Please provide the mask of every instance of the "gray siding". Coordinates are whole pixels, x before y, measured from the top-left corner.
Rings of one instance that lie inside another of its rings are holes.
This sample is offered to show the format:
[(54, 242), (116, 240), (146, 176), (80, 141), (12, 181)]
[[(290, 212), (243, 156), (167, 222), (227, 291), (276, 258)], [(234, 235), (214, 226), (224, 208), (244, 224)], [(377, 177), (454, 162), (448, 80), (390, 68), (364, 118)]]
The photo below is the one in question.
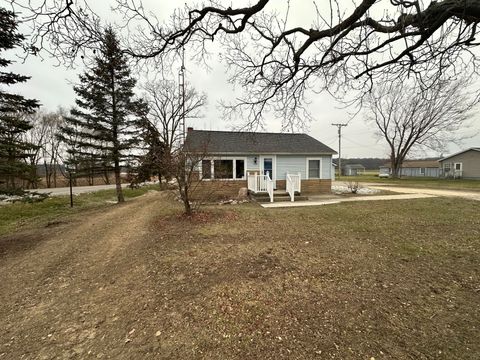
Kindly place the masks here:
[(302, 180), (307, 178), (307, 158), (320, 158), (321, 162), (321, 179), (332, 179), (332, 160), (331, 156), (321, 156), (311, 155), (299, 156), (277, 155), (277, 171), (276, 175), (278, 180), (282, 180), (286, 179), (287, 172), (288, 173), (298, 174), (300, 171)]
[(480, 179), (480, 151), (470, 150), (463, 153), (449, 158), (441, 162), (443, 169), (446, 163), (451, 163), (451, 169), (453, 169), (455, 163), (462, 163), (462, 177), (476, 179)]
[(329, 179), (331, 178), (332, 164), (332, 158), (330, 157), (323, 156), (321, 160), (322, 160), (322, 179)]
[(301, 174), (301, 180), (306, 178), (306, 156), (297, 156), (277, 155), (277, 171), (276, 175), (278, 180), (282, 180), (286, 179), (287, 172), (288, 173), (296, 174), (300, 172)]
[(440, 175), (440, 168), (423, 168), (424, 169), (424, 173), (422, 174), (421, 170), (422, 168), (402, 168), (401, 170), (401, 174), (402, 176), (423, 177), (439, 177)]
[[(247, 171), (258, 170), (260, 169), (260, 156), (257, 156), (245, 155), (247, 158)], [(257, 162), (255, 165), (255, 156), (257, 158)]]

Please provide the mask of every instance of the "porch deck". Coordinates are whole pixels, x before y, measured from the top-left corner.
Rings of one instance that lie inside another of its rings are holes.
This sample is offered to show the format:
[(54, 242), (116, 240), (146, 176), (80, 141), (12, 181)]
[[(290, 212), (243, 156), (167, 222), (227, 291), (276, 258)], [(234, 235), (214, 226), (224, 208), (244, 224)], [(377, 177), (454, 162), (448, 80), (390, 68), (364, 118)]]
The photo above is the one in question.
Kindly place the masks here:
[(268, 170), (265, 175), (261, 175), (256, 173), (252, 174), (248, 173), (247, 178), (248, 190), (254, 194), (268, 194), (269, 201), (273, 203), (275, 196), (289, 197), (291, 202), (295, 202), (295, 195), (300, 194), (301, 190), (301, 174), (287, 174), (285, 181), (286, 186), (284, 191), (280, 190), (274, 190), (276, 186), (274, 182), (271, 178)]

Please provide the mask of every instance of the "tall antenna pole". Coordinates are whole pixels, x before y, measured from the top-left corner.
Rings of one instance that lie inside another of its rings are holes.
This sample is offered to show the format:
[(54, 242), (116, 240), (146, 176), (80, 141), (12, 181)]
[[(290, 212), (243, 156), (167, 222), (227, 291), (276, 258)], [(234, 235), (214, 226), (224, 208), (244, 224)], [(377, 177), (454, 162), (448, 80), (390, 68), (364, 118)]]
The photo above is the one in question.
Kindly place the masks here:
[(342, 127), (345, 127), (349, 124), (345, 123), (334, 123), (330, 124), (333, 126), (337, 126), (338, 128), (339, 145), (338, 148), (339, 149), (338, 154), (339, 154), (338, 159), (338, 177), (340, 180), (341, 172), (341, 131)]
[(185, 142), (186, 131), (185, 118), (185, 50), (183, 46), (181, 55), (182, 63), (179, 74), (179, 80), (180, 92), (181, 92), (180, 96), (182, 109), (181, 118), (181, 122), (180, 126), (182, 133), (181, 137), (183, 145)]

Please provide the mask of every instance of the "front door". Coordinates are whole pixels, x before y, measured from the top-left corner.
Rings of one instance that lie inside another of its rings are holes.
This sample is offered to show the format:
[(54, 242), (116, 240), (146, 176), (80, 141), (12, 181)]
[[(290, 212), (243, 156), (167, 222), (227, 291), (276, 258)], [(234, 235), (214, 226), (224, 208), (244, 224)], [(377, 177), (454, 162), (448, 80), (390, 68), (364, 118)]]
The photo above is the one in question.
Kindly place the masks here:
[(276, 188), (276, 180), (275, 161), (275, 157), (273, 156), (266, 156), (261, 158), (262, 170), (262, 174), (265, 175), (269, 175), (271, 180), (273, 180), (274, 184), (274, 188)]
[(268, 174), (273, 181), (273, 159), (271, 158), (264, 158), (263, 161), (263, 175), (267, 175)]

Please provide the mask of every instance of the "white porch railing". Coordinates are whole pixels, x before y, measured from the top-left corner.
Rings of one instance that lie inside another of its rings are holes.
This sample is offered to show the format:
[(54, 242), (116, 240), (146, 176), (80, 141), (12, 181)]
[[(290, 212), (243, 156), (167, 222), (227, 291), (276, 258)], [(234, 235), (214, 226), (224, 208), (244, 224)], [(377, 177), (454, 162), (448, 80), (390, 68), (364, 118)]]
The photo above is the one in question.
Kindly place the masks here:
[(273, 202), (273, 188), (274, 190), (273, 179), (272, 181), (269, 174), (268, 171), (266, 175), (254, 174), (247, 174), (247, 182), (248, 190), (257, 193), (265, 192), (268, 193), (271, 202)]
[(275, 201), (273, 199), (274, 187), (273, 180), (271, 180), (269, 175), (268, 172), (267, 173), (266, 178), (267, 176), (266, 182), (267, 192), (270, 198), (270, 202), (271, 202)]
[(301, 173), (297, 173), (299, 174), (287, 174), (286, 177), (286, 191), (290, 196), (291, 202), (292, 200), (293, 203), (294, 199), (295, 192), (301, 192)]

